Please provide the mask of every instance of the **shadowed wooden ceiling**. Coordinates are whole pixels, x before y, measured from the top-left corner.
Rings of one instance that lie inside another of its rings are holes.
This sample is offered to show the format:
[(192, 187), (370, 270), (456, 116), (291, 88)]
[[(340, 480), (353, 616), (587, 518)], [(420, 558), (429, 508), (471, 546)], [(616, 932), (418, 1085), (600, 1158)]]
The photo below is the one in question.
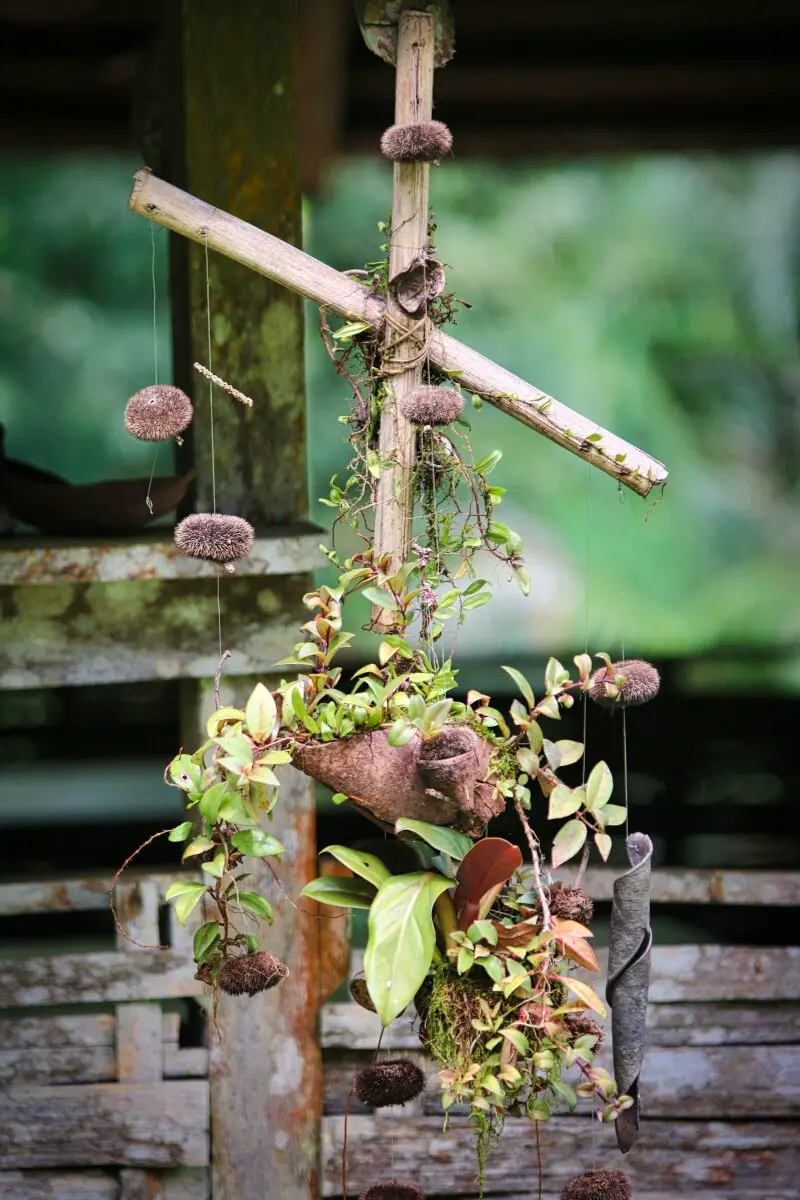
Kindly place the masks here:
[[(456, 58), (436, 76), (436, 115), (451, 124), (459, 156), (507, 158), (655, 150), (732, 150), (797, 146), (800, 129), (800, 73), (796, 68), (800, 39), (800, 0), (455, 0)], [(131, 131), (131, 107), (138, 57), (157, 34), (168, 0), (0, 0), (0, 145), (6, 150), (46, 151), (85, 148), (137, 149)], [(348, 0), (300, 0), (303, 152), (304, 183), (312, 188), (325, 162), (340, 153), (374, 153), (381, 129), (392, 120), (393, 84), (391, 70), (365, 49)]]

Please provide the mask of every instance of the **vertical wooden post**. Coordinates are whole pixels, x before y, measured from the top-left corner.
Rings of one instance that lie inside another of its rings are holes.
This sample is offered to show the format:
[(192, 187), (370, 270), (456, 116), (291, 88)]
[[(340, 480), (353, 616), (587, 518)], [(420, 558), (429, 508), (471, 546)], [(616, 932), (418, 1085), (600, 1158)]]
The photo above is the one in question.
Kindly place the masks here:
[[(393, 377), (381, 418), (379, 448), (383, 466), (377, 489), (374, 544), (376, 556), (389, 551), (394, 569), (409, 561), (413, 512), (412, 477), (415, 454), (415, 427), (399, 412), (398, 400), (421, 383), (422, 366), (421, 362)], [(412, 11), (401, 13), (398, 32), (396, 66), (395, 123), (408, 124), (432, 119), (434, 59), (434, 16), (429, 13)], [(391, 278), (408, 268), (427, 246), (429, 211), (429, 164), (394, 164), (389, 274)], [(387, 302), (387, 344), (398, 343), (391, 355), (395, 365), (419, 359), (420, 342), (412, 336), (398, 342), (399, 332), (416, 324), (390, 296)], [(377, 606), (372, 609), (372, 627), (381, 632), (397, 631), (395, 613)]]
[[(287, 962), (291, 974), (277, 989), (251, 998), (221, 996), (217, 1023), (210, 1022), (213, 1198), (220, 1200), (312, 1200), (318, 1195), (318, 1153), (321, 1110), (321, 1059), (316, 1037), (318, 985), (318, 922), (290, 905), (316, 869), (315, 816), (312, 785), (302, 774), (286, 770), (271, 830), (288, 851), (277, 869), (285, 896), (267, 868), (255, 869), (252, 886), (270, 896), (275, 912), (274, 926), (262, 928), (264, 946)], [(191, 444), (197, 475), (196, 509), (209, 511), (212, 505), (212, 441), (207, 388), (192, 371), (193, 360), (205, 363), (255, 400), (250, 410), (217, 392), (213, 436), (217, 509), (248, 517), (260, 534), (273, 525), (290, 524), (306, 515), (305, 412), (302, 309), (299, 298), (248, 269), (209, 251), (212, 362), (208, 363), (205, 248), (174, 237), (172, 251), (174, 302), (175, 379), (196, 398)], [(171, 181), (293, 244), (301, 242), (297, 112), (298, 0), (239, 0), (233, 5), (214, 0), (183, 0), (169, 7), (173, 65), (180, 90), (172, 106), (179, 126), (172, 132)], [(212, 682), (185, 685), (184, 744), (194, 745), (213, 705)], [(223, 640), (226, 609), (251, 599), (228, 577), (221, 579)], [(225, 692), (243, 700), (255, 679), (228, 679)], [(309, 582), (298, 576), (286, 581), (297, 598), (298, 624), (303, 620), (300, 598)], [(263, 621), (269, 621), (272, 587), (264, 589)]]

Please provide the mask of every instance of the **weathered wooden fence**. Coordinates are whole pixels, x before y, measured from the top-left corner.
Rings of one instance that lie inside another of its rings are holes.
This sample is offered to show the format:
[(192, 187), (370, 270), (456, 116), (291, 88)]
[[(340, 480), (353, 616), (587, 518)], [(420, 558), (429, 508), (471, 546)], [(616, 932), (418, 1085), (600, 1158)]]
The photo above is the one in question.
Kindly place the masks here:
[[(211, 1138), (207, 1049), (180, 1046), (177, 1004), (192, 1005), (203, 992), (192, 976), (189, 930), (176, 925), (162, 898), (172, 876), (137, 876), (117, 889), (117, 901), (130, 936), (150, 947), (164, 940), (168, 949), (138, 949), (119, 936), (115, 950), (6, 959), (0, 976), (0, 1199), (12, 1200), (207, 1200), (210, 1190)], [(644, 1119), (640, 1140), (625, 1166), (632, 1173), (637, 1200), (708, 1196), (721, 1200), (786, 1200), (797, 1196), (800, 1173), (800, 947), (678, 946), (655, 947), (647, 1054), (643, 1071)], [(422, 1051), (410, 1016), (393, 1025), (383, 1047), (419, 1059), (431, 1082), (421, 1098), (403, 1110), (371, 1112), (355, 1100), (348, 1125), (351, 1195), (387, 1171), (416, 1180), (431, 1197), (475, 1196), (473, 1134), (458, 1115), (443, 1134), (435, 1070)], [(320, 1195), (339, 1196), (344, 1104), (353, 1071), (372, 1057), (379, 1030), (377, 1017), (348, 1002), (323, 1005), (319, 1035), (325, 1064), (320, 1163)], [(655, 871), (654, 903), (800, 904), (800, 875), (759, 872)], [(555, 1200), (569, 1176), (596, 1164), (620, 1164), (611, 1131), (598, 1127), (592, 1138), (588, 1116), (561, 1116), (541, 1128), (545, 1200)], [(0, 886), (0, 919), (17, 914), (100, 910), (107, 905), (106, 880), (91, 879)], [(536, 1145), (528, 1123), (509, 1123), (506, 1137), (488, 1161), (487, 1195), (528, 1200), (537, 1192)], [(597, 900), (610, 898), (611, 873), (600, 870), (588, 873), (587, 889)], [(280, 989), (258, 999), (223, 1003), (280, 1004)], [(267, 1179), (262, 1193), (235, 1200), (272, 1200)]]

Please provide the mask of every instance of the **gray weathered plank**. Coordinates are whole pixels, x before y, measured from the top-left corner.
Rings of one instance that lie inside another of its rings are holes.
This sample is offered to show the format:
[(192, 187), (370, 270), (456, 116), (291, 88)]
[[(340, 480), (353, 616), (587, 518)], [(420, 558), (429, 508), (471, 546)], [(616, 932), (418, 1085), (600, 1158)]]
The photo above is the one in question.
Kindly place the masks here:
[(192, 964), (185, 955), (170, 951), (141, 951), (134, 954), (106, 952), (13, 960), (6, 963), (0, 979), (0, 1007), (24, 1007), (168, 999), (202, 995), (205, 988), (192, 977)]
[[(61, 1172), (32, 1170), (0, 1172), (0, 1200), (120, 1200), (120, 1176), (124, 1172), (92, 1171)], [(208, 1200), (210, 1188), (208, 1171), (202, 1168), (186, 1168), (171, 1171), (147, 1172), (157, 1190), (146, 1193), (147, 1200)]]
[(11, 1087), (0, 1093), (0, 1166), (4, 1169), (125, 1165), (141, 1167), (205, 1166), (209, 1158), (209, 1112), (208, 1087), (205, 1081), (179, 1081), (154, 1084), (102, 1084), (65, 1087)]
[[(651, 899), (654, 903), (763, 905), (794, 906), (800, 904), (800, 871), (781, 871), (669, 868), (659, 868), (652, 871)], [(587, 869), (581, 884), (581, 889), (598, 902), (612, 900), (614, 879), (619, 875), (617, 870), (605, 867), (596, 867)], [(570, 883), (574, 873), (564, 870), (554, 872), (554, 877)]]
[(142, 1083), (155, 1082), (162, 1077), (163, 1061), (162, 1038), (162, 1014), (158, 1003), (133, 1003), (117, 1005), (116, 1056), (116, 1077), (120, 1082)]
[[(800, 1127), (796, 1123), (763, 1121), (744, 1123), (646, 1120), (635, 1152), (621, 1164), (611, 1127), (599, 1127), (593, 1144), (590, 1118), (558, 1117), (540, 1127), (545, 1192), (557, 1193), (571, 1177), (599, 1162), (621, 1165), (632, 1175), (636, 1199), (649, 1195), (692, 1198), (702, 1195), (758, 1198), (795, 1195), (800, 1164)], [(414, 1180), (429, 1196), (475, 1197), (475, 1136), (464, 1118), (454, 1118), (447, 1132), (442, 1131), (442, 1120), (433, 1117), (398, 1120), (389, 1109), (384, 1116), (353, 1116), (348, 1124), (349, 1168), (352, 1195), (390, 1170), (399, 1178)], [(486, 1195), (517, 1194), (523, 1181), (527, 1185), (526, 1200), (536, 1195), (536, 1140), (527, 1121), (508, 1123), (502, 1146), (488, 1157)], [(338, 1116), (323, 1119), (323, 1196), (341, 1196), (340, 1183), (343, 1118)]]
[[(39, 1048), (22, 1047), (0, 1050), (0, 1084), (32, 1084), (45, 1085), (111, 1082), (118, 1078), (116, 1059), (112, 1045), (103, 1046)], [(170, 1043), (162, 1043), (163, 1064), (161, 1073), (165, 1079), (206, 1078), (208, 1074), (208, 1051), (201, 1047), (180, 1049)]]
[[(14, 1017), (6, 1015), (0, 1018), (0, 1051), (29, 1047), (33, 1049), (112, 1046), (114, 1039), (114, 1016), (109, 1013), (91, 1013), (84, 1015), (33, 1017)], [(170, 1036), (165, 1035), (165, 1040), (177, 1040), (171, 1034), (172, 1025), (169, 1026)], [(165, 1014), (165, 1018), (177, 1018), (177, 1014)]]
[[(111, 881), (108, 872), (79, 878), (18, 882), (10, 884), (0, 884), (0, 916), (58, 911), (85, 911), (104, 910), (109, 907), (109, 887)], [(124, 911), (127, 898), (141, 886), (152, 882), (157, 890), (160, 904), (164, 902), (164, 894), (178, 876), (192, 877), (176, 863), (176, 870), (172, 872), (144, 872), (131, 869), (126, 871), (117, 889), (118, 905)]]

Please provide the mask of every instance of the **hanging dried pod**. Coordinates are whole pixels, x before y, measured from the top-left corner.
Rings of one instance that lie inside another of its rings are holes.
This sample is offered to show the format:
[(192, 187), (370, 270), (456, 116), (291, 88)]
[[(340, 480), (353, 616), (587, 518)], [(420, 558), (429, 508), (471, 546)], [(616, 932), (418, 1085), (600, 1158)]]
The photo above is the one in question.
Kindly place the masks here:
[(593, 901), (577, 888), (573, 888), (560, 881), (556, 881), (550, 885), (549, 890), (550, 894), (549, 905), (551, 916), (563, 919), (576, 921), (584, 925), (588, 925), (592, 918), (594, 910)]
[(349, 991), (352, 998), (359, 1006), (368, 1011), (375, 1013), (376, 1010), (369, 993), (365, 978), (361, 975), (355, 975), (349, 982)]
[(399, 399), (399, 408), (403, 415), (410, 421), (419, 426), (440, 426), (449, 424), (460, 416), (463, 410), (464, 404), (462, 395), (452, 387), (440, 386), (422, 385)]
[(254, 540), (254, 529), (244, 518), (222, 514), (198, 513), (191, 515), (180, 522), (174, 531), (174, 540), (182, 552), (187, 556), (221, 563), (227, 567), (235, 561), (246, 557), (252, 548)]
[(415, 1098), (424, 1090), (425, 1078), (423, 1071), (414, 1063), (405, 1059), (394, 1059), (362, 1069), (355, 1075), (355, 1091), (361, 1101), (375, 1108), (380, 1108), (404, 1104)]
[(230, 995), (253, 995), (276, 986), (289, 973), (286, 965), (275, 956), (262, 951), (228, 958), (224, 963), (219, 973), (219, 986), (222, 991)]
[[(593, 674), (588, 691), (589, 697), (597, 704), (607, 708), (638, 706), (650, 701), (658, 694), (660, 686), (660, 677), (657, 669), (644, 659), (620, 660), (610, 666), (604, 666)], [(618, 683), (618, 678), (624, 677), (624, 681)]]
[(393, 162), (414, 163), (428, 163), (437, 162), (451, 152), (453, 143), (452, 133), (442, 121), (428, 121), (393, 125), (386, 129), (381, 138), (380, 148), (383, 156)]
[(426, 1194), (416, 1185), (391, 1179), (372, 1184), (360, 1193), (358, 1200), (426, 1200)]
[(136, 438), (147, 441), (162, 441), (178, 437), (191, 423), (193, 415), (192, 401), (181, 389), (171, 385), (155, 384), (142, 389), (129, 399), (126, 405), (124, 417), (125, 429)]
[(563, 1189), (561, 1200), (631, 1200), (632, 1188), (629, 1176), (619, 1170), (601, 1169), (586, 1172), (570, 1181)]
[(423, 255), (414, 259), (405, 270), (392, 277), (389, 283), (389, 293), (403, 311), (410, 316), (420, 316), (426, 304), (441, 295), (444, 290), (446, 279), (444, 268), (438, 260)]

